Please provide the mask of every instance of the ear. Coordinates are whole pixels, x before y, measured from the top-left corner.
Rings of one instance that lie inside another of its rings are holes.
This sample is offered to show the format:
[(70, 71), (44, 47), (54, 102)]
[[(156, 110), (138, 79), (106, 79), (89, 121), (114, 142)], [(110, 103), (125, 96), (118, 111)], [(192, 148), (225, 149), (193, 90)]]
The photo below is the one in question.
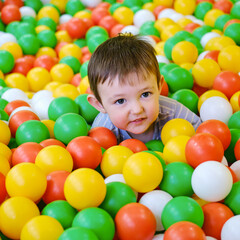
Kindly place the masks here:
[(95, 108), (99, 111), (103, 113), (107, 113), (106, 112), (103, 106), (102, 105), (96, 98), (93, 94), (89, 94), (87, 97), (88, 102)]

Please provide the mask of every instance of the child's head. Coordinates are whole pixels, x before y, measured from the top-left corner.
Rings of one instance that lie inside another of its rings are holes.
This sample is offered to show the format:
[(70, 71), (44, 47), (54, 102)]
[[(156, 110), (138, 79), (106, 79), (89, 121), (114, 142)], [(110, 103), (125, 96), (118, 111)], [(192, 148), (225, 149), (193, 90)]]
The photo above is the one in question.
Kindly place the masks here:
[(142, 37), (129, 34), (120, 34), (119, 36), (112, 38), (108, 39), (98, 47), (92, 55), (88, 67), (88, 76), (91, 89), (97, 100), (101, 103), (101, 98), (98, 89), (98, 85), (108, 80), (110, 85), (112, 81), (117, 77), (120, 83), (124, 83), (124, 82), (129, 74), (134, 73), (138, 75), (142, 75), (146, 78), (151, 74), (155, 75), (157, 81), (158, 87), (160, 83), (160, 77), (159, 66), (156, 58), (155, 51), (151, 44)]

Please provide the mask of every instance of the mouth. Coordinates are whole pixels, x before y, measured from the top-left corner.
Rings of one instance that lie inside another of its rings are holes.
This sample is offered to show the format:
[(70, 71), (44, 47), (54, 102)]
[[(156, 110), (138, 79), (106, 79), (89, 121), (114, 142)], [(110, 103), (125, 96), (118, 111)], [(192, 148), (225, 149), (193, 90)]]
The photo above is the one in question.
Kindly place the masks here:
[(146, 118), (139, 118), (137, 119), (136, 119), (132, 121), (131, 122), (131, 123), (138, 124), (142, 123), (145, 119)]

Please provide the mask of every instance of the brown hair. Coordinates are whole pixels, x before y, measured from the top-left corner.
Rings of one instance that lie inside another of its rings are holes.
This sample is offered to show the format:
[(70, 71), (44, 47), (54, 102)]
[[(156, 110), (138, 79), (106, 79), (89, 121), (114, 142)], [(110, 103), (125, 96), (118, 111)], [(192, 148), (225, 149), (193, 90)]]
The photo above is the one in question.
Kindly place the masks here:
[(101, 102), (97, 87), (99, 83), (103, 83), (107, 80), (109, 80), (109, 84), (117, 76), (122, 84), (126, 81), (125, 77), (131, 73), (142, 74), (146, 77), (150, 74), (156, 75), (157, 83), (159, 86), (160, 79), (160, 75), (159, 66), (156, 58), (156, 54), (155, 50), (152, 45), (148, 42), (142, 37), (138, 35), (124, 34), (120, 34), (117, 37), (111, 38), (99, 45), (92, 55), (89, 62), (88, 67), (88, 75), (90, 87), (93, 93), (99, 102)]

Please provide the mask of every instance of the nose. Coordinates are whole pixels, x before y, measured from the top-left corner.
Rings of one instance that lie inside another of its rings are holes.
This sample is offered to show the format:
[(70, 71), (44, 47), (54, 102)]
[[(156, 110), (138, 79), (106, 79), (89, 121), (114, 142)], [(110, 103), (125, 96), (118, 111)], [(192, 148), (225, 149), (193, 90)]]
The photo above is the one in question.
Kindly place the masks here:
[(141, 102), (139, 101), (134, 101), (131, 105), (131, 112), (134, 114), (140, 114), (143, 110), (143, 106)]

